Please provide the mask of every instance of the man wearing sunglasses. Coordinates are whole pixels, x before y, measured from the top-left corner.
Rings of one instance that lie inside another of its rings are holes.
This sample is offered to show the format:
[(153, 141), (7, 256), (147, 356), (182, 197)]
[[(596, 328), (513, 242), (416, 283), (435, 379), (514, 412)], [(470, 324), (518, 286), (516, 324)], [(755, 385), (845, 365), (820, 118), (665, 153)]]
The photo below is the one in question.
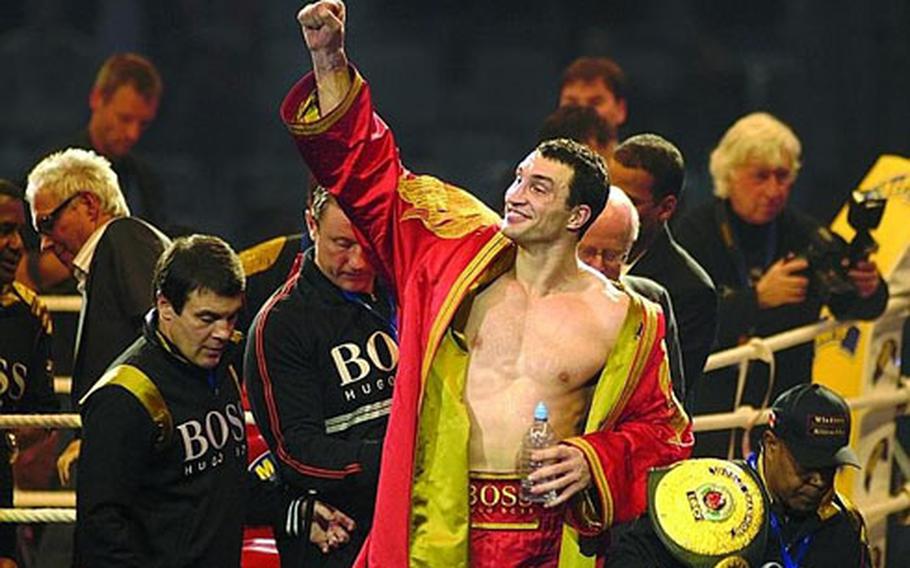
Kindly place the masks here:
[[(44, 158), (29, 174), (26, 198), (30, 206), (35, 229), (41, 236), (41, 251), (52, 251), (76, 278), (83, 300), (76, 337), (71, 396), (74, 410), (87, 390), (103, 373), (112, 360), (139, 336), (144, 315), (152, 306), (151, 279), (157, 259), (168, 243), (167, 237), (151, 224), (131, 216), (109, 161), (91, 151), (71, 148)], [(74, 458), (78, 449), (73, 445), (63, 455)], [(64, 460), (63, 470), (68, 470), (70, 460)], [(68, 471), (61, 471), (61, 476), (65, 481)]]

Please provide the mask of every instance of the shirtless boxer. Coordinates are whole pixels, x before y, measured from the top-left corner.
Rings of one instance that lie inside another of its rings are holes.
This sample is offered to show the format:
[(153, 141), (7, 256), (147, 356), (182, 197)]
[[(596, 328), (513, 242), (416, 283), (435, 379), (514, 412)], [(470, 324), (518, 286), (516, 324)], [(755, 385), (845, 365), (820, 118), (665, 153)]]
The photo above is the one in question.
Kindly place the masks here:
[[(432, 177), (412, 174), (401, 165), (392, 133), (373, 110), (368, 85), (347, 60), (344, 50), (345, 7), (341, 2), (328, 0), (306, 6), (298, 15), (315, 70), (294, 86), (282, 105), (282, 117), (316, 178), (333, 193), (362, 235), (373, 264), (396, 291), (400, 320), (400, 358), (391, 416), (383, 454), (374, 526), (358, 562), (375, 566), (508, 566), (513, 564), (551, 566), (574, 559), (592, 564), (609, 525), (636, 517), (645, 507), (645, 474), (649, 468), (688, 456), (692, 440), (688, 419), (672, 394), (663, 345), (663, 318), (655, 304), (624, 293), (578, 261), (575, 251), (579, 237), (604, 207), (610, 182), (602, 160), (585, 147), (567, 140), (545, 141), (522, 161), (506, 194), (505, 218), (501, 220), (469, 194)], [(546, 402), (561, 444), (533, 456), (552, 463), (532, 474), (536, 493), (557, 492), (544, 508), (508, 497), (517, 491), (516, 455), (538, 400)], [(366, 354), (348, 357), (354, 365), (367, 364)]]

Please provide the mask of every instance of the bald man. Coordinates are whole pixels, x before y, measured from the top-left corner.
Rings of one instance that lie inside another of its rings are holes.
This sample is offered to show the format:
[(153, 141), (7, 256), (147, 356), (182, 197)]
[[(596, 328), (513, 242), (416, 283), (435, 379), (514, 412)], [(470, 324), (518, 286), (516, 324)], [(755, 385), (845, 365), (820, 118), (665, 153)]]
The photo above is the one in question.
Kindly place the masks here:
[(677, 330), (671, 299), (666, 289), (656, 282), (648, 278), (626, 274), (629, 265), (627, 264), (632, 247), (639, 235), (640, 222), (637, 210), (629, 197), (618, 187), (612, 185), (605, 209), (583, 236), (578, 247), (578, 255), (581, 260), (611, 280), (620, 282), (627, 288), (661, 305), (666, 319), (666, 337), (674, 393), (688, 411), (688, 398), (693, 394), (687, 391)]

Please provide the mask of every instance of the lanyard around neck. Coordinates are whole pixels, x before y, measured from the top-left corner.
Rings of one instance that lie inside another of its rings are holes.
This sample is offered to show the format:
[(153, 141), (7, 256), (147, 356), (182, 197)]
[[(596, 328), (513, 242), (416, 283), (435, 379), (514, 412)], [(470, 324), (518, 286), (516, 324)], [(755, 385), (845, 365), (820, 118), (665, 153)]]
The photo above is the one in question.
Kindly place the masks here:
[[(804, 558), (810, 546), (813, 535), (811, 533), (806, 535), (798, 541), (795, 552), (791, 554), (790, 547), (785, 542), (782, 533), (780, 517), (772, 509), (769, 516), (772, 533), (777, 540), (781, 554), (781, 558), (784, 564), (784, 568), (799, 568), (800, 564)], [(747, 463), (754, 471), (759, 472), (758, 453), (754, 452), (747, 457)]]
[(799, 568), (800, 564), (804, 558), (810, 546), (813, 535), (811, 533), (806, 535), (795, 544), (795, 550), (791, 555), (791, 550), (792, 546), (788, 546), (785, 542), (782, 534), (780, 518), (773, 510), (770, 515), (770, 523), (772, 531), (778, 541), (781, 554), (781, 558), (784, 564), (784, 568)]
[(361, 306), (385, 324), (388, 329), (391, 333), (396, 344), (398, 343), (397, 308), (395, 301), (391, 294), (386, 295), (390, 315), (386, 317), (377, 310), (374, 306), (369, 303), (359, 294), (342, 290), (342, 295), (347, 301)]

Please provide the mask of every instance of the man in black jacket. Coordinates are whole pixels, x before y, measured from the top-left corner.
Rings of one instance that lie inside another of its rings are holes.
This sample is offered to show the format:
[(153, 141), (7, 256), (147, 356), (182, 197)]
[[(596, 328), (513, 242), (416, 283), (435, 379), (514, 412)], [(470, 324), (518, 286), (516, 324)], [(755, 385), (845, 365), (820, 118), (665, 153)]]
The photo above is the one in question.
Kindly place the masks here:
[[(311, 556), (312, 565), (350, 567), (371, 525), (382, 444), (391, 405), (392, 385), (398, 361), (395, 306), (386, 290), (379, 285), (348, 220), (332, 196), (317, 185), (306, 213), (306, 222), (314, 246), (301, 255), (300, 268), (265, 304), (251, 326), (244, 366), (251, 405), (265, 439), (277, 460), (282, 479), (297, 491), (317, 489), (320, 498), (351, 516), (357, 523), (349, 545), (318, 560)], [(281, 546), (282, 559), (301, 553)]]
[[(34, 292), (14, 279), (24, 249), (20, 231), (25, 222), (25, 212), (22, 190), (8, 181), (0, 179), (0, 415), (20, 413), (40, 413), (56, 411), (59, 405), (53, 389), (51, 350), (51, 324), (48, 314)], [(5, 430), (0, 441), (0, 507), (9, 508), (13, 506), (13, 473), (11, 464), (15, 458), (15, 435), (13, 430)], [(0, 527), (0, 568), (15, 567), (16, 524), (4, 523)], [(31, 437), (41, 436), (46, 430), (36, 428)]]
[[(723, 556), (746, 558), (754, 566), (867, 568), (872, 566), (865, 525), (862, 515), (850, 501), (834, 489), (834, 477), (842, 466), (859, 467), (858, 459), (849, 446), (851, 423), (849, 407), (839, 395), (819, 384), (802, 384), (785, 391), (773, 404), (771, 427), (762, 434), (762, 450), (745, 461), (693, 460), (678, 465), (700, 462), (708, 464), (700, 476), (694, 475), (682, 485), (660, 489), (661, 472), (651, 472), (649, 514), (635, 521), (618, 539), (612, 549), (608, 567), (637, 568), (679, 568), (695, 565), (740, 566), (731, 559), (721, 562)], [(748, 474), (757, 482), (768, 498), (763, 507), (752, 507), (752, 519), (735, 510), (745, 491), (734, 494), (724, 489), (725, 481), (712, 474), (727, 469)], [(753, 531), (753, 543), (734, 535), (742, 526), (765, 525), (762, 531)], [(731, 531), (730, 523), (738, 518), (742, 524)], [(734, 551), (737, 541), (748, 546)], [(701, 530), (684, 530), (696, 526)]]
[[(821, 307), (826, 304), (838, 319), (874, 319), (885, 309), (889, 292), (873, 261), (862, 259), (850, 266), (843, 279), (850, 285), (836, 292), (821, 286), (818, 278), (813, 278), (805, 254), (812, 241), (844, 242), (807, 216), (786, 205), (800, 166), (801, 144), (789, 127), (767, 113), (753, 113), (738, 120), (724, 135), (712, 153), (710, 163), (716, 198), (690, 211), (676, 228), (680, 241), (705, 268), (718, 287), (720, 312), (717, 334), (717, 348), (729, 348), (745, 342), (752, 337), (765, 337), (817, 321)], [(787, 370), (778, 377), (770, 377), (768, 365), (753, 361), (740, 403), (760, 406), (792, 386), (810, 381), (814, 351), (812, 342), (775, 353), (776, 368)], [(697, 402), (696, 413), (733, 411), (737, 370), (729, 368), (713, 372), (705, 378), (713, 384)], [(727, 433), (702, 433), (696, 440), (696, 455), (727, 455)]]
[(226, 243), (215, 237), (196, 235), (176, 240), (163, 254), (155, 270), (156, 308), (148, 315), (142, 337), (126, 350), (83, 398), (83, 447), (77, 488), (77, 564), (88, 566), (160, 566), (165, 567), (239, 566), (243, 518), (280, 525), (302, 517), (290, 509), (300, 507), (277, 486), (266, 488), (246, 474), (247, 446), (238, 378), (226, 361), (225, 353), (237, 339), (233, 328), (243, 303), (244, 277), (239, 259)]
[(675, 213), (683, 190), (685, 173), (682, 154), (671, 142), (655, 134), (644, 134), (629, 137), (617, 147), (609, 164), (613, 182), (626, 192), (637, 208), (641, 224), (641, 230), (630, 254), (630, 274), (650, 278), (666, 288), (672, 299), (683, 357), (683, 366), (689, 404), (698, 397), (704, 365), (714, 340), (717, 318), (717, 298), (711, 278), (695, 259), (675, 240), (668, 223)]

